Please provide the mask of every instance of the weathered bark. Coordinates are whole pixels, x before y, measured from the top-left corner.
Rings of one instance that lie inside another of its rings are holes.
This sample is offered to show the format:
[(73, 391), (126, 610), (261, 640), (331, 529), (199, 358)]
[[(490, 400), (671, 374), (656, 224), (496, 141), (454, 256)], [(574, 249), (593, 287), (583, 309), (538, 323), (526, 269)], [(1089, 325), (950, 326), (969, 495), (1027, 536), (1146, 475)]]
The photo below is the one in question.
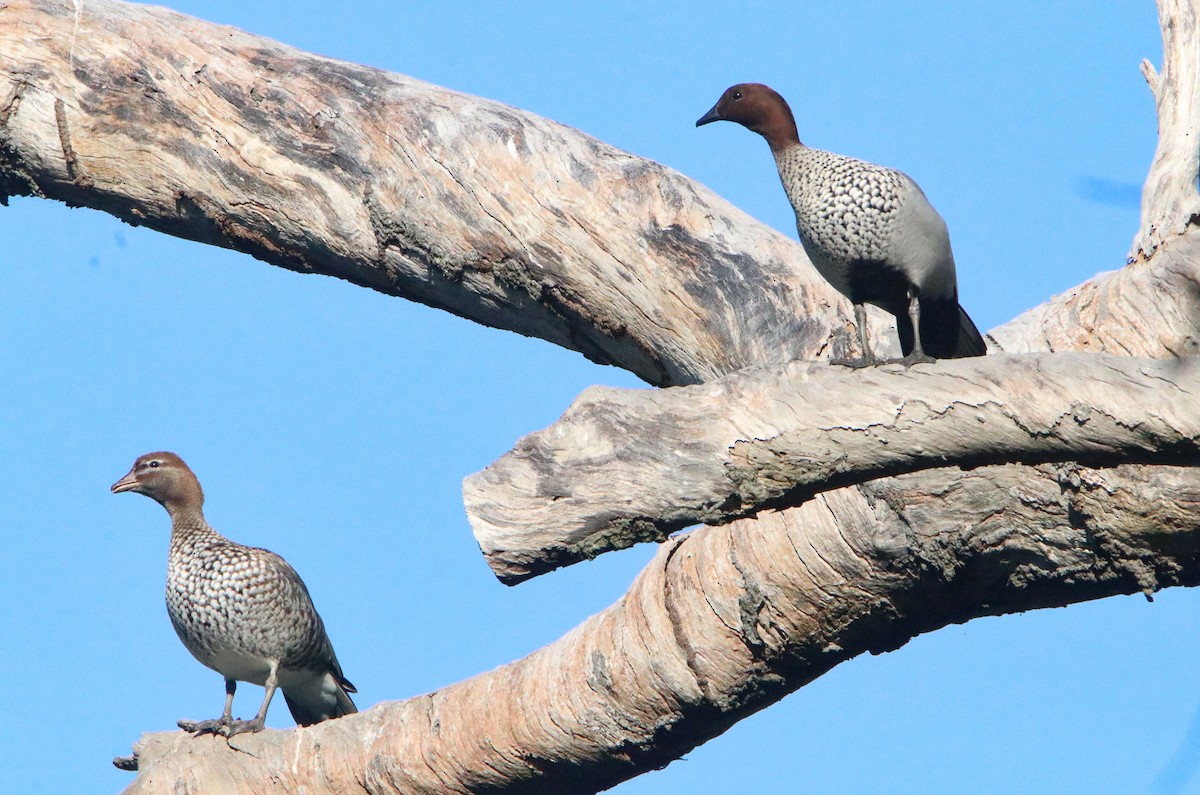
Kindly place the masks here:
[(1195, 137), (1200, 127), (1200, 8), (1194, 0), (1157, 0), (1164, 47), (1164, 61), (1161, 75), (1148, 60), (1142, 60), (1141, 69), (1153, 95), (1157, 112), (1159, 135), (1156, 153), (1143, 189), (1142, 224), (1129, 254), (1129, 261), (1149, 257), (1163, 241), (1181, 234), (1200, 220), (1200, 194), (1197, 190), (1197, 181), (1200, 176), (1200, 150)]
[[(1200, 130), (1200, 22), (1195, 1), (1163, 0), (1159, 8), (1164, 35), (1164, 69), (1161, 78), (1147, 62), (1142, 65), (1155, 96), (1160, 128), (1159, 147), (1143, 195), (1143, 226), (1130, 257), (1140, 259), (1129, 267), (1099, 275), (988, 333), (992, 350), (1014, 352), (1093, 351), (1140, 357), (1187, 357), (1200, 355), (1200, 235), (1193, 229), (1200, 221), (1200, 196), (1196, 189), (1200, 157), (1194, 134)], [(518, 442), (510, 456), (527, 460), (531, 468), (521, 475), (504, 460), (464, 482), (464, 498), (476, 538), (498, 578), (511, 584), (563, 566), (644, 541), (658, 540), (690, 523), (719, 521), (751, 512), (736, 489), (692, 491), (699, 462), (691, 460), (664, 483), (672, 483), (671, 495), (650, 493), (645, 475), (623, 467), (608, 475), (609, 488), (597, 479), (595, 494), (581, 493), (574, 475), (554, 465), (540, 445), (553, 450), (564, 464), (590, 460), (586, 449), (557, 449), (568, 442), (551, 440), (549, 435), (569, 433), (563, 429), (534, 433)], [(654, 456), (656, 451), (627, 449), (641, 444), (633, 428), (625, 449), (613, 449), (609, 463)], [(728, 420), (750, 434), (756, 417), (744, 416)], [(786, 395), (766, 396), (786, 411)], [(587, 412), (579, 403), (566, 416)], [(682, 502), (672, 501), (683, 493), (690, 497)], [(667, 464), (666, 449), (659, 460)]]
[(796, 362), (778, 368), (746, 370), (703, 385), (662, 390), (588, 389), (553, 427), (526, 436), (514, 450), (464, 483), (465, 504), (478, 541), (496, 575), (508, 584), (644, 540), (665, 540), (670, 533), (698, 523), (717, 524), (766, 509), (799, 505), (815, 493), (896, 474), (943, 466), (1073, 461), (1092, 466), (1140, 460), (1147, 463), (1200, 463), (1200, 359), (1153, 360), (1088, 354), (1045, 354), (1036, 356), (997, 355), (905, 369), (899, 366), (861, 371), (819, 363)]
[[(572, 480), (581, 472), (561, 472), (537, 446), (544, 443), (567, 466), (588, 458), (589, 437), (580, 438), (573, 451), (564, 431), (551, 429), (520, 439), (510, 456), (527, 460), (537, 470), (519, 474), (504, 466), (472, 475), (464, 482), (464, 498), (476, 538), (498, 578), (511, 584), (565, 565), (646, 540), (658, 540), (690, 523), (718, 521), (750, 512), (735, 489), (691, 492), (705, 461), (690, 458), (668, 480), (647, 482), (625, 466), (607, 475), (611, 488), (588, 495), (574, 492)], [(1179, 358), (1200, 356), (1200, 232), (1193, 230), (1160, 243), (1152, 259), (1097, 276), (989, 333), (994, 350), (1013, 352), (1081, 351), (1105, 352), (1132, 357)], [(771, 429), (755, 426), (761, 417), (746, 415), (727, 420), (747, 437), (770, 438)], [(632, 428), (624, 449), (611, 451), (613, 462), (653, 456), (654, 451), (632, 449), (642, 444)], [(786, 412), (797, 397), (763, 390), (764, 398)], [(669, 483), (674, 498), (687, 493), (691, 499), (676, 504), (664, 494), (652, 494), (645, 487), (661, 488)], [(766, 373), (729, 376), (732, 384), (771, 376)], [(846, 404), (846, 399), (830, 394), (816, 408)], [(863, 385), (862, 397), (872, 392), (864, 386), (872, 376), (862, 375), (847, 382)], [(579, 402), (563, 418), (588, 410)], [(642, 401), (650, 404), (668, 399), (648, 394)], [(646, 508), (633, 510), (630, 505), (643, 497)], [(952, 371), (959, 364), (944, 362), (937, 366)], [(1020, 387), (1026, 391), (1036, 386), (1025, 378)], [(668, 461), (669, 447), (659, 451), (664, 464)], [(1003, 404), (1012, 411), (1021, 410), (1006, 399)], [(995, 367), (991, 362), (965, 366)], [(824, 386), (804, 390), (815, 394)], [(760, 407), (755, 414), (770, 415)]]
[(655, 385), (694, 383), (747, 366), (813, 357), (829, 347), (848, 356), (855, 344), (845, 304), (806, 263), (802, 248), (671, 169), (613, 148), (573, 129), (502, 104), (450, 91), (410, 78), (305, 53), (269, 40), (155, 7), (98, 0), (77, 7), (67, 0), (14, 0), (0, 5), (0, 196), (31, 194), (91, 207), (176, 236), (235, 249), (291, 270), (327, 274), (578, 350), (597, 362), (620, 365)]
[(1183, 357), (1200, 355), (1200, 231), (1193, 227), (1181, 236), (1167, 239), (1157, 248), (1151, 261), (1139, 261), (1116, 271), (1103, 273), (1025, 313), (988, 334), (994, 349), (1012, 352), (1075, 351), (1105, 352), (1138, 357)]
[[(243, 250), (276, 265), (340, 277), (574, 348), (661, 385), (703, 381), (744, 368), (853, 352), (845, 306), (805, 264), (799, 245), (762, 227), (679, 175), (524, 112), (381, 72), (308, 55), (266, 40), (152, 8), (99, 0), (80, 7), (46, 0), (0, 2), (0, 195), (33, 194), (98, 208), (175, 235)], [(524, 660), (434, 693), (306, 729), (237, 737), (231, 742), (164, 733), (143, 738), (133, 792), (592, 792), (667, 762), (855, 654), (895, 648), (916, 634), (969, 618), (1200, 581), (1199, 470), (1153, 466), (1088, 469), (1068, 464), (931, 470), (822, 493), (802, 505), (670, 539), (620, 603)], [(1087, 349), (1161, 358), (1196, 351), (1196, 241), (1176, 235), (1195, 221), (1179, 178), (1160, 191), (1184, 214), (1153, 221), (1157, 247), (1134, 267), (1098, 279), (995, 333), (1007, 351)], [(1156, 89), (1161, 114), (1189, 90), (1186, 76), (1167, 66)], [(1164, 28), (1195, 15), (1196, 1), (1163, 0)], [(1139, 316), (1122, 299), (1165, 308), (1164, 318)], [(1166, 36), (1167, 49), (1196, 49), (1195, 36)], [(1194, 126), (1163, 127), (1163, 135), (1195, 135)], [(1166, 56), (1195, 64), (1195, 51)]]

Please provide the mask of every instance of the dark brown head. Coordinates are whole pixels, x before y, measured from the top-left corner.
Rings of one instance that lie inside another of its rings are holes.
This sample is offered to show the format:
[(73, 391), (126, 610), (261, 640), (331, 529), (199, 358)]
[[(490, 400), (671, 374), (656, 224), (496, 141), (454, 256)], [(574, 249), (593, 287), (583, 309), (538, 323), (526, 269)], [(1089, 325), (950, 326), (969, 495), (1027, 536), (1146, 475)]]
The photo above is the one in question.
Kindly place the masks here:
[(127, 474), (110, 487), (113, 493), (131, 491), (148, 496), (160, 503), (173, 515), (180, 510), (191, 510), (200, 511), (203, 503), (203, 493), (198, 479), (179, 456), (171, 452), (155, 452), (140, 456)]
[(723, 120), (736, 122), (765, 137), (774, 152), (800, 143), (794, 117), (787, 103), (782, 96), (768, 86), (755, 83), (743, 83), (728, 88), (713, 108), (696, 122), (697, 127), (711, 122)]

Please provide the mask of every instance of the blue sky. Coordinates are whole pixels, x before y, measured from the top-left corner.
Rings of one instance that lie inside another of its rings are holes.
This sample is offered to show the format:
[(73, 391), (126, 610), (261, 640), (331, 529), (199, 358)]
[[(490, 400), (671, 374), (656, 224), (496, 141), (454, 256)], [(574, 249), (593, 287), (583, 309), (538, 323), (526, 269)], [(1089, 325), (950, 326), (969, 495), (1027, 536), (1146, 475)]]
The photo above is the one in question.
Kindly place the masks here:
[[(210, 522), (233, 539), (281, 552), (306, 579), (362, 706), (418, 695), (528, 654), (616, 600), (653, 552), (648, 546), (614, 554), (509, 589), (491, 577), (461, 510), (460, 480), (502, 454), (523, 434), (551, 423), (587, 384), (639, 385), (629, 373), (590, 364), (577, 354), (325, 278), (281, 271), (239, 254), (173, 239), (53, 202), (18, 198), (0, 212), (0, 459), (8, 484), (0, 494), (2, 691), (3, 793), (113, 792), (132, 779), (108, 765), (144, 732), (171, 730), (177, 717), (212, 718), (223, 704), (221, 678), (192, 660), (170, 629), (161, 598), (169, 524), (161, 508), (142, 497), (107, 493), (140, 452), (177, 450), (202, 478)], [(733, 125), (692, 126), (731, 82), (770, 83), (791, 101), (805, 142), (904, 169), (917, 180), (949, 223), (958, 262), (961, 299), (981, 328), (991, 328), (1100, 271), (1121, 267), (1138, 222), (1137, 199), (1156, 139), (1153, 103), (1137, 68), (1140, 58), (1161, 59), (1154, 3), (888, 3), (796, 4), (672, 3), (350, 3), (189, 1), (172, 7), (330, 56), (389, 69), (534, 111), (683, 171), (790, 236), (795, 224), (763, 141)], [(616, 788), (617, 793), (844, 792), (1200, 792), (1200, 693), (1195, 685), (1200, 594), (1176, 589), (1155, 598), (1130, 597), (949, 627), (885, 656), (858, 658), (662, 770)], [(262, 690), (243, 684), (235, 712), (253, 714)], [(284, 704), (275, 704), (268, 723), (291, 726)]]

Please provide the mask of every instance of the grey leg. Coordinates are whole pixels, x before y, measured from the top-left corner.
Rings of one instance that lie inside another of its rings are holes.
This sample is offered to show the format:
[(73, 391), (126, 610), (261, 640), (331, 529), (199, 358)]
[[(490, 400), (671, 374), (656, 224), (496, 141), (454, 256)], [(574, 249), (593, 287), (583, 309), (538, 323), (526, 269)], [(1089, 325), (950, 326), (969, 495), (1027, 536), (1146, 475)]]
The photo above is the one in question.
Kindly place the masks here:
[(870, 349), (868, 327), (864, 303), (854, 304), (855, 320), (859, 336), (863, 354), (863, 359), (865, 363), (873, 362), (874, 358)]
[(857, 303), (853, 305), (854, 309), (855, 322), (862, 350), (862, 358), (852, 359), (835, 358), (831, 360), (831, 364), (855, 368), (864, 368), (880, 363), (871, 352), (866, 314), (864, 304)]
[(177, 722), (178, 726), (185, 731), (191, 732), (197, 735), (208, 733), (223, 733), (223, 729), (232, 723), (232, 705), (236, 688), (236, 680), (226, 679), (226, 697), (224, 709), (221, 718), (201, 721), (194, 721), (182, 719)]
[(924, 353), (921, 343), (920, 326), (920, 305), (917, 290), (911, 286), (908, 290), (908, 314), (914, 333), (914, 346), (910, 354), (901, 360), (906, 365), (916, 363), (934, 362), (934, 358)]
[(222, 732), (227, 738), (241, 733), (262, 731), (265, 726), (265, 721), (270, 703), (278, 686), (278, 661), (272, 661), (265, 685), (265, 696), (259, 711), (254, 719), (246, 721), (240, 720), (229, 723)]
[(915, 290), (909, 287), (908, 294), (908, 312), (910, 321), (914, 331), (914, 347), (912, 353), (917, 356), (923, 356), (924, 354), (921, 343), (920, 326), (920, 309), (919, 300)]

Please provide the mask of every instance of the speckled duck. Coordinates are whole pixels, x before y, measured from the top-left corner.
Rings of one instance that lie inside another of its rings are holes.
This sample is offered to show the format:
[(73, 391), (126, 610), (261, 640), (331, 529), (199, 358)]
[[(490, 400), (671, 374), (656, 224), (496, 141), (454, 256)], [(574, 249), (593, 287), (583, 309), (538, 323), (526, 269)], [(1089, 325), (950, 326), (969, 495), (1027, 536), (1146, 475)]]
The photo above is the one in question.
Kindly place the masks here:
[[(231, 735), (261, 731), (275, 690), (280, 689), (295, 721), (304, 726), (358, 711), (348, 693), (357, 692), (343, 674), (323, 624), (304, 583), (288, 563), (275, 553), (229, 541), (207, 524), (202, 511), (204, 496), (198, 479), (178, 455), (165, 451), (140, 456), (127, 474), (111, 487), (113, 493), (133, 491), (150, 497), (164, 506), (172, 520), (166, 588), (167, 613), (180, 639), (197, 660), (226, 678), (226, 702), (221, 718), (199, 721), (179, 720), (179, 727), (192, 732)], [(238, 680), (266, 687), (265, 697), (255, 719), (233, 720), (232, 701)]]

